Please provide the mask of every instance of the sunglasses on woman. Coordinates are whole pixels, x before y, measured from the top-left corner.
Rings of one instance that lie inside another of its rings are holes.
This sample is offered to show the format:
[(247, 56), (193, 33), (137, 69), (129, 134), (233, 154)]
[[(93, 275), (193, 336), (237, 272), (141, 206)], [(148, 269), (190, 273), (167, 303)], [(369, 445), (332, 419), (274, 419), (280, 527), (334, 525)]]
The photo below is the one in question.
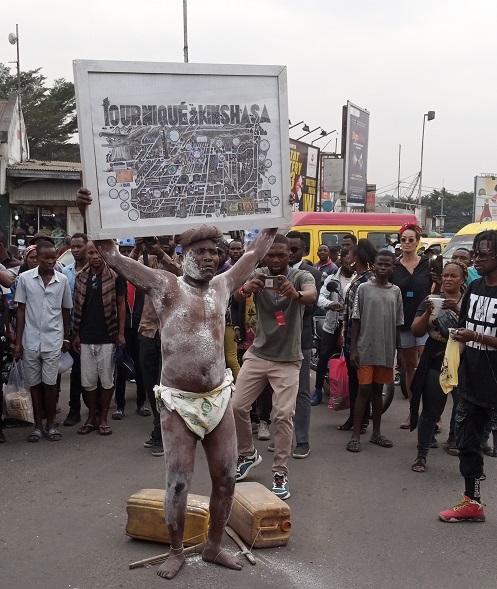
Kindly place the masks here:
[(400, 240), (401, 243), (413, 243), (415, 240), (415, 238), (413, 237), (401, 237)]

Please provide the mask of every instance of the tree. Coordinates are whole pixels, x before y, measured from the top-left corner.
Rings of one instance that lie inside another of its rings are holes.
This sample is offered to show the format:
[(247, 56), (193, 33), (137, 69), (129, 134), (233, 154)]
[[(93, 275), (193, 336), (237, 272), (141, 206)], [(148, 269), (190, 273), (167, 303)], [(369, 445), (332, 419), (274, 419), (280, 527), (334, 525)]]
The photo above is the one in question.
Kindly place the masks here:
[[(474, 192), (461, 192), (457, 194), (450, 193), (443, 189), (444, 218), (444, 231), (454, 233), (473, 220)], [(422, 204), (431, 208), (431, 215), (433, 219), (441, 213), (442, 195), (442, 191), (433, 190), (432, 193), (422, 198)]]
[[(444, 228), (444, 232), (450, 233), (454, 233), (473, 220), (474, 192), (450, 193), (443, 189), (443, 200), (444, 208), (443, 212), (445, 219)], [(433, 229), (435, 226), (435, 217), (441, 214), (442, 196), (442, 190), (433, 190), (430, 194), (422, 197), (422, 206), (426, 206), (428, 215), (432, 217), (433, 221)], [(394, 202), (404, 202), (413, 206), (417, 205), (418, 199), (414, 196), (399, 199), (394, 197), (386, 204), (389, 206), (394, 206)]]
[[(79, 144), (69, 142), (77, 130), (77, 122), (75, 110), (75, 98), (74, 85), (63, 78), (55, 80), (52, 87), (47, 87), (46, 78), (40, 73), (41, 68), (21, 73), (21, 102), (30, 148), (30, 154), (33, 159), (79, 161)], [(0, 98), (6, 98), (12, 93), (17, 93), (17, 76), (10, 73), (10, 69), (4, 65), (0, 63)]]

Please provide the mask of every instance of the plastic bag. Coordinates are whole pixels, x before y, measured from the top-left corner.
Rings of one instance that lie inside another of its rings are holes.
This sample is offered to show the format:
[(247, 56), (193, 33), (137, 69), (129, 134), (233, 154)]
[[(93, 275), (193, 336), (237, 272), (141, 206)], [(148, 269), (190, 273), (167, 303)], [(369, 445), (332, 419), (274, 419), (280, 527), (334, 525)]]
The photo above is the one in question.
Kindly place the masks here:
[(114, 356), (114, 361), (116, 365), (124, 368), (127, 379), (135, 379), (135, 369), (134, 362), (124, 346), (119, 346), (121, 347), (117, 347)]
[(73, 359), (73, 358), (69, 352), (64, 352), (66, 353), (61, 353), (59, 360), (58, 371), (59, 374), (62, 374), (70, 370), (73, 365), (74, 360)]
[(348, 372), (345, 357), (341, 355), (337, 358), (331, 358), (329, 365), (330, 401), (328, 407), (330, 409), (337, 411), (347, 409), (350, 407)]
[(22, 364), (22, 360), (12, 363), (10, 372), (8, 382), (4, 387), (4, 412), (6, 417), (30, 423), (34, 423), (34, 418), (31, 394), (29, 389), (25, 383), (24, 378)]
[(460, 355), (459, 344), (451, 336), (452, 329), (450, 329), (440, 374), (440, 385), (445, 394), (449, 394), (458, 384), (458, 372), (460, 361)]

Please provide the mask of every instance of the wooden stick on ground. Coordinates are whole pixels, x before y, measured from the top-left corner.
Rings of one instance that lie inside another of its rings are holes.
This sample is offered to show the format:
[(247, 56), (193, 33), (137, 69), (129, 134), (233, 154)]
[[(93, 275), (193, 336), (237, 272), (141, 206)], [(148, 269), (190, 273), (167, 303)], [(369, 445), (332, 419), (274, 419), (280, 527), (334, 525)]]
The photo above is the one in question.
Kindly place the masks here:
[[(169, 552), (163, 554), (137, 561), (129, 564), (129, 570), (143, 567), (149, 564), (157, 564), (162, 562), (166, 560), (169, 556)], [(190, 554), (201, 553), (206, 543), (204, 542), (184, 549), (184, 554), (186, 555)]]
[(251, 564), (256, 566), (256, 561), (254, 557), (248, 548), (243, 542), (239, 536), (230, 526), (225, 526), (225, 530), (228, 536), (232, 538), (237, 545), (250, 563)]

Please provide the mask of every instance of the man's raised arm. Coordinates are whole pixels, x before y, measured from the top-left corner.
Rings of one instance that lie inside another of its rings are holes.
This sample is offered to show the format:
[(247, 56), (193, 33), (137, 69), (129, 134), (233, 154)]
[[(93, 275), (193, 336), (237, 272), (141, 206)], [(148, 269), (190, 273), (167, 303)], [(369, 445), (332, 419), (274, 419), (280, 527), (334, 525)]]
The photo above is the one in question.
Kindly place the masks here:
[[(122, 256), (117, 249), (115, 243), (111, 240), (94, 240), (95, 246), (98, 250), (107, 264), (117, 272), (137, 287), (147, 293), (156, 288), (167, 289), (168, 273), (152, 269), (128, 257)], [(78, 191), (76, 198), (76, 203), (82, 216), (85, 217), (86, 208), (91, 205), (92, 201), (91, 192), (82, 186)]]
[(146, 293), (158, 288), (165, 290), (167, 289), (168, 275), (165, 271), (161, 271), (150, 268), (130, 258), (120, 254), (115, 244), (112, 240), (94, 240), (95, 246), (107, 264), (119, 274)]
[(242, 286), (260, 261), (264, 258), (271, 246), (277, 232), (277, 228), (272, 228), (268, 229), (264, 229), (255, 239), (244, 254), (231, 269), (220, 275), (220, 278), (226, 279), (229, 291), (233, 292)]

